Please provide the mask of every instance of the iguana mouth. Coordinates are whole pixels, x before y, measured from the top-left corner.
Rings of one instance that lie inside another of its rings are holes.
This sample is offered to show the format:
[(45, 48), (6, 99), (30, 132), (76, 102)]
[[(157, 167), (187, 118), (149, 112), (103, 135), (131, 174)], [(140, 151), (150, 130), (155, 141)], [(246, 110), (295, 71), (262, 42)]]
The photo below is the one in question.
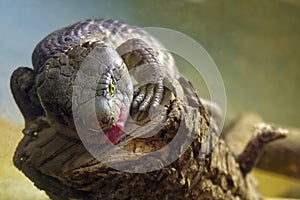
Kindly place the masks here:
[(109, 129), (104, 131), (104, 134), (105, 135), (101, 136), (100, 143), (101, 144), (108, 142), (108, 140), (114, 144), (115, 144), (119, 141), (120, 137), (120, 132), (124, 129), (124, 125), (126, 118), (126, 108), (124, 104), (121, 105), (120, 113), (119, 117), (116, 123), (114, 123), (112, 127)]

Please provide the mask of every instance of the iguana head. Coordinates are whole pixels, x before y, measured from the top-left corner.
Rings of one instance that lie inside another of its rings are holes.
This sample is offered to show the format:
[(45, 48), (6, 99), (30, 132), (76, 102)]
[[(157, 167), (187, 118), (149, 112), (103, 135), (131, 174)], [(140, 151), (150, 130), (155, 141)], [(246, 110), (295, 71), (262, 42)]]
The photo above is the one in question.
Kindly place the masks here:
[[(133, 93), (133, 88), (131, 79), (127, 68), (122, 59), (116, 51), (116, 50), (100, 42), (84, 59), (76, 77), (75, 88), (80, 88), (74, 95), (80, 98), (81, 105), (83, 106), (80, 118), (83, 120), (90, 120), (94, 122), (85, 122), (85, 129), (93, 129), (96, 123), (101, 127), (105, 137), (100, 139), (102, 143), (108, 138), (113, 143), (118, 142), (120, 133), (123, 129), (127, 117), (130, 109)], [(85, 103), (90, 105), (86, 107)], [(97, 118), (97, 122), (93, 120)]]

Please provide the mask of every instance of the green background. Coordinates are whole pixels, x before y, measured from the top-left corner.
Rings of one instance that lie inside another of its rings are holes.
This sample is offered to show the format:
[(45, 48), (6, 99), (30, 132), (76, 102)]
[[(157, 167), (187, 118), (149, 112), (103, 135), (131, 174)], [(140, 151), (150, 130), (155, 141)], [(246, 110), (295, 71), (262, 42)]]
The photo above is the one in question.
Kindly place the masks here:
[[(0, 198), (13, 198), (8, 195), (15, 195), (14, 198), (26, 199), (28, 194), (28, 200), (39, 194), (30, 192), (35, 191), (28, 186), (29, 182), (22, 182), (20, 176), (13, 167), (11, 161), (14, 149), (21, 136), (20, 130), (23, 120), (13, 100), (9, 90), (9, 78), (13, 70), (19, 66), (31, 66), (31, 54), (35, 46), (41, 39), (54, 30), (83, 19), (90, 18), (107, 18), (116, 19), (142, 27), (161, 27), (173, 29), (181, 32), (191, 37), (200, 43), (207, 51), (218, 66), (225, 84), (227, 99), (227, 119), (231, 119), (247, 111), (253, 111), (258, 113), (267, 121), (293, 126), (300, 127), (300, 96), (299, 92), (300, 80), (300, 2), (296, 0), (192, 0), (165, 1), (159, 0), (148, 1), (140, 0), (117, 1), (113, 0), (107, 1), (80, 1), (70, 0), (60, 1), (56, 0), (50, 1), (6, 1), (0, 0), (0, 67), (0, 115), (4, 120), (2, 127), (1, 151), (0, 158), (2, 165), (0, 183)], [(205, 84), (200, 77), (196, 75), (184, 60), (179, 58), (177, 62), (181, 72), (191, 80), (199, 92), (200, 96), (208, 97)], [(21, 194), (13, 192), (19, 190)]]

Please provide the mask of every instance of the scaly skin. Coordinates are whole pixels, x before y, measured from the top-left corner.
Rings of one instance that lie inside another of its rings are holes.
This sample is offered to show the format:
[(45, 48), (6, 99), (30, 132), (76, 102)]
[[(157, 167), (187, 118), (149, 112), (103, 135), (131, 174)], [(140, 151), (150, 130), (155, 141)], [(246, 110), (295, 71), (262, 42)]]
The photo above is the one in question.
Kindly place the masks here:
[[(173, 82), (177, 70), (173, 58), (157, 40), (140, 28), (116, 21), (110, 20), (85, 20), (55, 31), (43, 39), (36, 47), (32, 56), (33, 69), (21, 67), (14, 72), (11, 78), (11, 87), (13, 95), (25, 119), (25, 125), (24, 134), (31, 134), (42, 129), (46, 122), (64, 134), (74, 137), (74, 131), (67, 130), (74, 127), (72, 110), (83, 105), (93, 97), (95, 101), (95, 108), (98, 121), (104, 131), (113, 135), (120, 130), (130, 111), (145, 113), (152, 107), (156, 108), (162, 100), (164, 92), (164, 81)], [(89, 124), (89, 117), (92, 113), (91, 107), (87, 107), (84, 114), (85, 118), (81, 121), (86, 126), (92, 126), (96, 124)], [(108, 136), (113, 143), (118, 142), (118, 136)], [(74, 87), (83, 88), (74, 95)], [(90, 85), (97, 81), (96, 88)], [(78, 70), (82, 72), (82, 76), (78, 76)], [(133, 71), (129, 77), (128, 70)], [(131, 81), (133, 76), (136, 81)]]

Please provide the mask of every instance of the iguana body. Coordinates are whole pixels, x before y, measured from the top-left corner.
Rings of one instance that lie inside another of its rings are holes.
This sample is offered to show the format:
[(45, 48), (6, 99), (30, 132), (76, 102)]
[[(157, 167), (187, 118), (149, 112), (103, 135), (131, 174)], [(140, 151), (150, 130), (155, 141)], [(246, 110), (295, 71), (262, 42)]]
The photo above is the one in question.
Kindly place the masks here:
[[(128, 114), (129, 110), (135, 110), (139, 112), (147, 111), (151, 107), (157, 107), (162, 100), (164, 91), (164, 81), (172, 82), (176, 75), (177, 71), (173, 58), (157, 40), (140, 28), (113, 20), (85, 20), (55, 31), (43, 39), (35, 48), (32, 57), (33, 69), (21, 67), (14, 72), (11, 79), (11, 86), (14, 97), (25, 119), (25, 126), (24, 133), (29, 134), (39, 130), (41, 122), (49, 121), (51, 126), (66, 127), (72, 126), (72, 106), (77, 103), (72, 99), (74, 83), (78, 72), (84, 64), (86, 69), (95, 71), (88, 72), (90, 77), (98, 76), (97, 88), (94, 88), (97, 118), (104, 131), (112, 130), (114, 135), (118, 128), (122, 129), (123, 122), (118, 121), (124, 113)], [(90, 78), (86, 78), (82, 87), (88, 87), (84, 91), (88, 88)], [(128, 72), (129, 70), (133, 71), (134, 82)], [(84, 97), (85, 93), (78, 96)], [(115, 143), (118, 139), (112, 139)], [(122, 120), (126, 120), (124, 116)]]

